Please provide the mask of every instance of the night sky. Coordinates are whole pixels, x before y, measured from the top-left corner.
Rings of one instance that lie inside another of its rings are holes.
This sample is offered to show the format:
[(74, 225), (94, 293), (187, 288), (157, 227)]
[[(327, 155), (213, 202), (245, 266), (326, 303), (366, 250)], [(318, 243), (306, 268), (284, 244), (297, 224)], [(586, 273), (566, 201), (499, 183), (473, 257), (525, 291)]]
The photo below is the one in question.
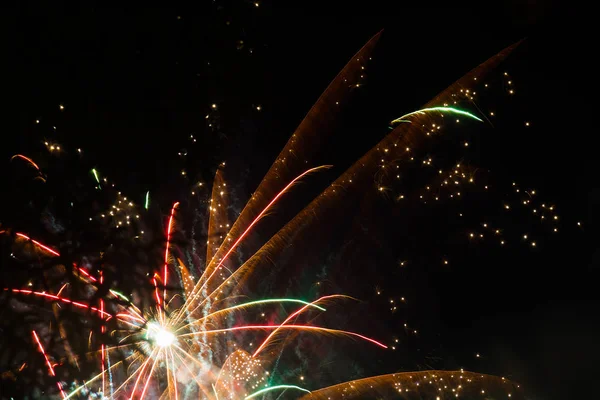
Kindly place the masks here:
[[(522, 182), (552, 200), (560, 210), (561, 236), (544, 242), (534, 250), (519, 245), (490, 253), (487, 245), (462, 244), (451, 251), (436, 245), (453, 220), (439, 211), (414, 210), (409, 221), (389, 219), (377, 227), (382, 248), (390, 248), (364, 276), (350, 267), (347, 274), (331, 273), (337, 288), (355, 294), (367, 303), (357, 309), (371, 313), (375, 333), (390, 339), (408, 319), (422, 334), (403, 337), (399, 352), (361, 361), (365, 375), (428, 368), (461, 368), (504, 376), (524, 384), (533, 399), (595, 398), (591, 385), (597, 379), (598, 341), (598, 262), (597, 231), (600, 191), (596, 171), (595, 126), (589, 94), (592, 68), (585, 25), (571, 10), (547, 1), (511, 2), (484, 8), (391, 6), (375, 1), (353, 6), (348, 2), (298, 2), (275, 6), (269, 1), (213, 1), (194, 8), (113, 8), (90, 5), (73, 7), (58, 3), (18, 7), (4, 15), (9, 22), (3, 48), (5, 114), (0, 155), (2, 181), (10, 182), (12, 154), (42, 154), (45, 138), (82, 151), (91, 163), (139, 200), (148, 189), (165, 216), (172, 202), (188, 195), (186, 181), (191, 175), (209, 183), (217, 165), (225, 160), (236, 168), (233, 181), (240, 204), (251, 194), (295, 128), (334, 76), (371, 36), (385, 29), (367, 77), (347, 120), (341, 122), (337, 141), (326, 146), (319, 158), (335, 165), (322, 178), (322, 184), (333, 180), (388, 132), (388, 121), (420, 107), (468, 71), (508, 45), (527, 38), (506, 61), (520, 94), (514, 110), (480, 139), (474, 158), (500, 180)], [(7, 226), (22, 216), (12, 214), (11, 187), (3, 183), (0, 224)], [(394, 314), (374, 292), (377, 284), (385, 287), (385, 296), (408, 297), (406, 308)], [(506, 219), (506, 228), (520, 233), (530, 228), (525, 221)], [(370, 324), (350, 312), (348, 326), (363, 328)], [(319, 188), (288, 204), (298, 211)], [(397, 264), (408, 252), (413, 259), (405, 268)], [(475, 202), (470, 207), (484, 216), (486, 207)], [(449, 266), (431, 263), (449, 257)], [(531, 129), (522, 129), (524, 120), (532, 122)], [(358, 357), (367, 357), (370, 352), (357, 352)], [(413, 254), (428, 254), (417, 261)], [(8, 271), (0, 265), (4, 281)]]

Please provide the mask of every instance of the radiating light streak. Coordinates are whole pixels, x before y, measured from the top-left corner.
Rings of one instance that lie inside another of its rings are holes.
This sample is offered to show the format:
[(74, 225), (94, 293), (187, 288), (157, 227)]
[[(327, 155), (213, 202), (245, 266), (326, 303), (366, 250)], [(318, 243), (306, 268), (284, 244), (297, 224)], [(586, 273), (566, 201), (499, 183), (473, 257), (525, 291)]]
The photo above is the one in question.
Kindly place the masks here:
[(147, 321), (145, 319), (139, 318), (129, 314), (119, 313), (115, 315), (117, 316), (115, 317), (124, 318), (128, 318), (137, 321), (142, 322), (140, 323), (145, 324)]
[[(182, 364), (187, 370), (192, 378), (196, 383), (197, 384), (199, 389), (206, 395), (206, 391), (204, 389), (204, 385), (201, 384), (198, 380), (195, 373), (193, 372), (192, 371), (182, 357), (176, 352), (174, 352), (174, 353), (181, 362), (181, 366)], [(177, 348), (181, 351), (183, 351), (187, 356), (187, 353), (180, 348)], [(194, 361), (196, 360), (192, 358)]]
[(147, 191), (145, 198), (145, 209), (148, 210), (150, 198), (149, 195), (149, 191)]
[(22, 233), (16, 233), (16, 235), (30, 241), (39, 247), (56, 256), (60, 256), (60, 254), (56, 251), (49, 247), (37, 241)]
[[(63, 400), (67, 400), (76, 395), (77, 393), (103, 375), (103, 373), (100, 373), (95, 376), (89, 380), (87, 381), (82, 385), (70, 392)], [(119, 362), (113, 365), (112, 368), (113, 368), (122, 363), (122, 361), (119, 361)]]
[(100, 180), (99, 179), (98, 174), (95, 168), (94, 167), (91, 171), (93, 174), (98, 184), (100, 184)]
[[(51, 363), (43, 347), (35, 330), (33, 330), (32, 333), (34, 338), (38, 345), (40, 351), (44, 357), (49, 371), (51, 375), (51, 376), (56, 377), (56, 375)], [(57, 385), (61, 394), (62, 398), (65, 399), (66, 395), (62, 387), (61, 383), (57, 379)]]
[(155, 276), (154, 278), (153, 276), (153, 281), (154, 287), (155, 297), (159, 312), (159, 320), (161, 317), (161, 312), (160, 314), (161, 305), (161, 301), (158, 288), (158, 283)]
[(111, 289), (109, 289), (109, 292), (115, 296), (121, 298), (123, 300), (128, 301), (126, 302), (131, 303), (130, 299), (129, 299), (124, 295), (121, 293)]
[[(16, 233), (16, 235), (29, 241), (30, 241), (39, 247), (51, 254), (55, 256), (60, 257), (60, 253), (49, 247), (37, 241), (22, 233)], [(93, 282), (97, 282), (97, 279), (90, 274), (84, 269), (74, 264), (75, 269), (80, 272), (88, 278)], [(108, 291), (116, 297), (120, 297), (134, 307), (131, 302), (127, 297), (120, 293), (111, 289)], [(58, 294), (59, 295), (62, 290), (62, 287)]]
[(340, 334), (357, 337), (372, 343), (387, 350), (388, 346), (368, 337), (354, 332), (321, 327), (310, 325), (244, 325), (229, 328), (206, 330), (199, 333), (193, 333), (178, 335), (178, 337), (183, 337), (192, 336), (200, 334), (213, 334), (246, 330), (260, 330), (283, 329), (287, 329), (315, 331), (336, 334)]
[[(342, 297), (350, 297), (343, 295), (328, 295), (322, 297), (307, 305), (306, 305), (290, 315), (279, 325), (279, 328), (283, 326), (292, 319), (300, 314), (306, 310), (309, 306), (313, 306), (317, 303), (328, 299)], [(275, 329), (274, 331), (270, 333), (266, 339), (263, 342), (257, 349), (251, 357), (256, 357), (259, 352), (263, 349), (271, 338), (276, 334), (279, 329)]]
[[(49, 247), (37, 241), (22, 233), (16, 233), (16, 235), (20, 237), (30, 241), (39, 247), (55, 256), (59, 257), (60, 253)], [(74, 264), (75, 269), (80, 272), (88, 278), (93, 282), (97, 282), (97, 279), (84, 269), (80, 267), (78, 267)], [(115, 296), (120, 298), (130, 303), (132, 302), (124, 295), (114, 290), (110, 289), (109, 288), (109, 292)]]
[(88, 278), (93, 282), (97, 282), (97, 279), (91, 275), (84, 269), (75, 265), (74, 265), (76, 269)]
[(312, 392), (308, 390), (298, 386), (292, 385), (278, 385), (276, 386), (275, 386), (264, 388), (246, 397), (245, 396), (245, 400), (248, 400), (261, 394), (275, 390), (279, 390), (283, 389), (285, 390), (289, 389), (293, 389), (301, 391), (308, 393)]
[(173, 352), (172, 348), (168, 348), (168, 349), (171, 359), (173, 367), (173, 372), (172, 370), (174, 384), (173, 387), (174, 388), (175, 400), (178, 400), (177, 378), (176, 373), (175, 361), (174, 359)]
[(62, 297), (42, 292), (39, 292), (26, 289), (12, 289), (4, 288), (5, 291), (11, 291), (15, 293), (30, 294), (62, 302), (76, 306), (80, 308), (88, 309), (96, 312), (103, 316), (112, 317), (112, 315), (92, 306), (78, 302)]
[[(105, 388), (105, 358), (106, 354), (105, 345), (103, 342), (101, 345), (101, 369), (103, 374), (102, 377), (102, 393), (106, 393)], [(104, 313), (104, 301), (101, 297), (100, 302), (100, 307), (101, 313)], [(103, 335), (106, 331), (106, 327), (104, 323), (103, 323), (101, 327), (101, 332)], [(104, 274), (100, 273), (100, 285), (104, 284), (103, 283), (103, 275)]]
[(165, 349), (161, 349), (155, 358), (149, 373), (148, 378), (144, 386), (140, 399), (141, 400), (144, 398), (146, 392), (149, 385), (152, 380), (151, 378), (155, 367), (160, 357), (162, 352)]
[(168, 264), (169, 248), (171, 236), (172, 227), (175, 211), (179, 204), (179, 202), (175, 202), (172, 207), (167, 229), (167, 236), (165, 254), (164, 260), (163, 283), (164, 287), (163, 294), (163, 302), (166, 302), (166, 295), (168, 279)]
[(172, 387), (171, 377), (169, 373), (170, 371), (170, 362), (169, 357), (166, 350), (165, 351), (165, 362), (166, 366), (165, 371), (166, 369), (167, 385), (167, 390)]
[[(155, 349), (151, 352), (151, 353), (147, 360), (138, 367), (132, 374), (128, 375), (127, 379), (114, 391), (114, 393), (118, 393), (128, 382), (136, 376), (149, 361), (154, 353)], [(133, 357), (137, 355), (135, 354), (134, 354), (126, 358), (128, 359)], [(99, 377), (99, 375), (94, 378), (94, 379)], [(136, 361), (132, 360), (132, 363)], [(118, 363), (114, 365), (116, 366)], [(88, 383), (90, 382), (89, 380)]]
[(59, 296), (60, 296), (61, 292), (66, 288), (67, 285), (68, 287), (68, 283), (65, 283), (59, 290), (56, 295)]
[[(297, 299), (285, 298), (279, 298), (275, 299), (268, 299), (258, 300), (240, 304), (219, 310), (209, 314), (190, 323), (182, 326), (178, 328), (175, 332), (177, 332), (187, 327), (195, 324), (200, 323), (209, 318), (238, 309), (240, 309), (251, 306), (264, 304), (271, 303), (283, 303), (287, 302), (292, 303), (298, 303), (306, 305), (308, 307), (313, 307), (321, 311), (326, 311), (326, 309), (322, 307), (315, 304), (315, 302), (312, 303)], [(316, 300), (318, 301), (322, 299)]]
[[(160, 350), (159, 348), (155, 348), (151, 353), (150, 355), (138, 369), (138, 372), (141, 368), (141, 370), (136, 380), (129, 400), (133, 400), (134, 398), (137, 387), (141, 378), (144, 374), (145, 369), (152, 359), (152, 356), (157, 350), (160, 354)], [(130, 376), (134, 377), (137, 372)], [(126, 380), (123, 384), (122, 386), (128, 381)]]
[[(228, 257), (244, 238), (252, 228), (264, 215), (277, 201), (284, 194), (300, 179), (309, 174), (322, 169), (330, 168), (332, 166), (326, 165), (310, 168), (295, 178), (276, 195), (250, 224), (246, 229), (234, 243), (222, 258), (214, 269), (210, 276), (206, 279), (198, 291), (201, 291), (208, 283), (223, 264)], [(193, 300), (195, 296), (197, 286), (202, 282), (200, 280), (193, 289), (189, 298)], [(197, 310), (212, 294), (212, 293), (190, 312), (191, 314)], [(187, 309), (187, 307), (183, 307), (182, 312), (179, 313), (178, 320), (183, 314), (183, 310)]]
[(40, 172), (40, 169), (38, 165), (31, 159), (30, 158), (20, 154), (17, 154), (11, 157), (11, 161), (15, 158), (19, 158), (24, 160), (30, 164), (39, 172)]
[(407, 118), (414, 115), (422, 115), (430, 112), (451, 113), (463, 115), (481, 122), (484, 121), (473, 114), (466, 111), (450, 107), (429, 107), (431, 108), (426, 108), (411, 112), (400, 117), (392, 121), (391, 120), (391, 124), (402, 122)]

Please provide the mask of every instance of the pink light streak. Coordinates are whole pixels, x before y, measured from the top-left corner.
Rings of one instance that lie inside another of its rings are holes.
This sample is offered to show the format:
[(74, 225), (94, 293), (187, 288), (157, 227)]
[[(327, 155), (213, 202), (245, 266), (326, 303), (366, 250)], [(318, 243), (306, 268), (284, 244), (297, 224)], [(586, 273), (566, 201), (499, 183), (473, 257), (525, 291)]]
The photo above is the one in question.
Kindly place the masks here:
[[(295, 178), (278, 193), (250, 224), (246, 229), (234, 243), (217, 265), (211, 274), (200, 288), (200, 292), (208, 283), (230, 255), (253, 227), (278, 200), (286, 192), (299, 180), (308, 174), (324, 168), (328, 168), (331, 166), (319, 166), (307, 170)], [(194, 289), (189, 297), (194, 299), (195, 287)], [(192, 312), (192, 313), (205, 302), (203, 300)]]
[(60, 256), (60, 254), (56, 251), (49, 247), (35, 240), (24, 234), (20, 233), (16, 233), (16, 235), (32, 242), (39, 247), (56, 256)]
[(339, 297), (346, 297), (342, 295), (327, 295), (329, 296), (324, 296), (314, 301), (308, 305), (304, 306), (289, 316), (272, 332), (268, 336), (263, 342), (257, 349), (251, 357), (256, 357), (261, 350), (265, 347), (268, 342), (278, 331), (281, 328), (288, 322), (295, 317), (303, 312), (310, 307), (310, 306), (327, 299)]
[(47, 293), (34, 291), (26, 289), (11, 289), (5, 288), (4, 291), (11, 291), (15, 293), (30, 294), (42, 297), (49, 299), (58, 301), (73, 305), (85, 309), (89, 309), (98, 313), (102, 316), (112, 317), (112, 315), (92, 306), (55, 295), (49, 294)]
[[(388, 346), (376, 340), (354, 332), (321, 327), (310, 325), (245, 325), (236, 327), (202, 331), (202, 334), (216, 333), (231, 332), (245, 330), (259, 330), (263, 329), (267, 330), (274, 329), (288, 329), (307, 330), (311, 330), (332, 333), (343, 334), (357, 337), (374, 344), (387, 350)], [(195, 335), (196, 333), (180, 335), (180, 337)]]
[[(44, 357), (50, 374), (52, 375), (50, 376), (56, 377), (56, 375), (53, 367), (47, 355), (35, 330), (33, 330), (32, 333), (34, 338), (38, 345), (40, 351)], [(62, 398), (65, 399), (66, 395), (64, 391), (60, 382), (61, 381), (57, 381), (57, 385), (61, 394)]]

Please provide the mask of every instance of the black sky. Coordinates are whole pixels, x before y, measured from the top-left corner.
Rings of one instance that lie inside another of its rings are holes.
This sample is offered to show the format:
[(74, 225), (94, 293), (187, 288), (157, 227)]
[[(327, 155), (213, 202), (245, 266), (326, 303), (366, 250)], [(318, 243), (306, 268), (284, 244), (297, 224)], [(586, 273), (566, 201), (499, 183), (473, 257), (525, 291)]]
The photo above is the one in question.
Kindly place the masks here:
[[(221, 126), (215, 139), (204, 139), (203, 146), (215, 146), (217, 151), (204, 153), (211, 163), (236, 156), (251, 171), (264, 171), (326, 85), (370, 36), (385, 28), (375, 75), (369, 77), (368, 101), (362, 99), (364, 116), (352, 134), (360, 134), (360, 129), (374, 124), (373, 135), (337, 158), (348, 164), (377, 141), (388, 120), (420, 106), (456, 79), (504, 47), (520, 39), (528, 38), (513, 56), (536, 129), (530, 136), (507, 133), (490, 154), (491, 165), (507, 174), (535, 184), (559, 204), (565, 219), (585, 222), (585, 234), (572, 228), (555, 247), (535, 256), (523, 256), (504, 265), (499, 279), (497, 265), (488, 270), (470, 263), (464, 272), (453, 270), (457, 301), (469, 302), (472, 312), (453, 315), (443, 310), (435, 317), (446, 324), (439, 340), (445, 354), (454, 353), (458, 365), (512, 376), (530, 386), (537, 399), (589, 397), (599, 355), (597, 310), (598, 249), (594, 241), (600, 190), (595, 165), (593, 113), (589, 101), (592, 56), (585, 23), (571, 8), (547, 1), (511, 2), (476, 7), (455, 5), (429, 7), (371, 1), (356, 5), (345, 2), (305, 2), (289, 4), (214, 1), (191, 8), (121, 8), (92, 5), (73, 6), (57, 3), (20, 6), (7, 13), (9, 32), (4, 39), (4, 98), (8, 103), (0, 155), (4, 159), (46, 136), (90, 150), (106, 173), (141, 194), (147, 186), (162, 192), (178, 184), (164, 181), (181, 167), (171, 162), (189, 134), (208, 135), (204, 118), (213, 103), (219, 104)], [(243, 190), (250, 192), (262, 175), (251, 172)], [(484, 361), (473, 361), (474, 350), (487, 354)], [(516, 289), (507, 292), (501, 285), (516, 281)], [(497, 283), (474, 289), (480, 281)], [(58, 112), (58, 104), (65, 104), (66, 112)], [(397, 368), (409, 368), (401, 359)], [(211, 171), (199, 171), (207, 178)]]

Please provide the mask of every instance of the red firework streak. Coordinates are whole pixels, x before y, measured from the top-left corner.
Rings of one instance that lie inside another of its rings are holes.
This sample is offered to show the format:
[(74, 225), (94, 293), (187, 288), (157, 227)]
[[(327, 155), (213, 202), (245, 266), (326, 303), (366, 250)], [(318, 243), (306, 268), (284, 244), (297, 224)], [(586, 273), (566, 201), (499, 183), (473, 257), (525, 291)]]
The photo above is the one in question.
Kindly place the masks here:
[[(101, 345), (101, 361), (102, 367), (101, 365), (102, 371), (102, 393), (105, 393), (105, 346), (104, 341)], [(101, 297), (100, 302), (101, 318), (104, 320), (102, 313), (104, 313), (104, 301)], [(103, 335), (106, 331), (106, 327), (104, 323), (103, 323), (101, 328), (101, 332)], [(103, 283), (103, 275), (101, 271), (100, 273), (100, 285), (104, 284)]]
[[(32, 332), (34, 339), (37, 343), (40, 351), (44, 357), (50, 374), (51, 376), (56, 377), (56, 375), (53, 367), (47, 355), (35, 330), (32, 331)], [(63, 399), (65, 399), (66, 395), (62, 387), (61, 383), (57, 379), (57, 385), (61, 394)]]

